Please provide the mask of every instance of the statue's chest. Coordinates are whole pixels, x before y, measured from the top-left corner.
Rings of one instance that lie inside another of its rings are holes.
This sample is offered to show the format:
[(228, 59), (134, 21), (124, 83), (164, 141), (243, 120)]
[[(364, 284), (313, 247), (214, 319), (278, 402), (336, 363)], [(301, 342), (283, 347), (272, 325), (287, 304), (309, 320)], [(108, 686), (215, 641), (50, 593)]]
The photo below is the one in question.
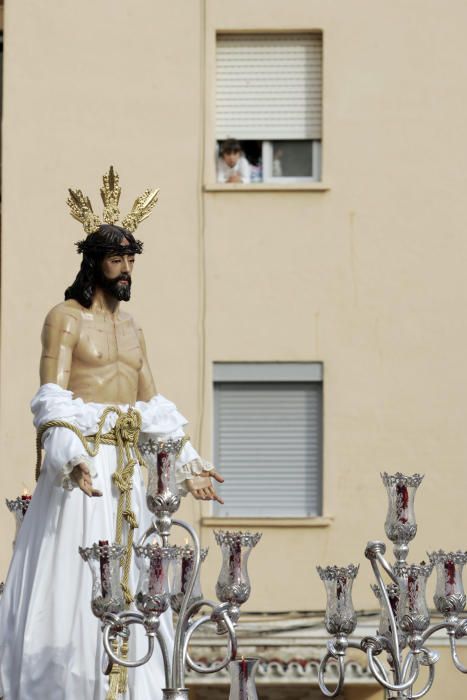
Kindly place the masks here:
[(113, 321), (109, 318), (93, 317), (90, 313), (89, 318), (82, 319), (80, 338), (74, 352), (74, 358), (89, 365), (96, 366), (120, 362), (137, 370), (141, 368), (143, 361), (142, 351), (134, 325), (131, 319)]

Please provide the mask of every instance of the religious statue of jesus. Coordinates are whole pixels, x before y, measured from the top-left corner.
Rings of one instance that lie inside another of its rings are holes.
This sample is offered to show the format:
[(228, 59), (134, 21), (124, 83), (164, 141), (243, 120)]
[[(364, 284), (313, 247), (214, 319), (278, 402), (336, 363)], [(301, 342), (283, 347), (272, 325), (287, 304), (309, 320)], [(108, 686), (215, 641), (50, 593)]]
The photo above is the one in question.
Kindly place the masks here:
[[(91, 612), (89, 572), (79, 557), (78, 548), (99, 540), (124, 543), (128, 550), (123, 562), (125, 600), (130, 606), (138, 577), (131, 556), (131, 545), (149, 526), (152, 518), (147, 508), (141, 469), (141, 449), (149, 439), (185, 437), (177, 461), (177, 483), (182, 494), (189, 492), (197, 499), (222, 501), (216, 493), (210, 478), (222, 483), (222, 476), (198, 455), (182, 431), (186, 422), (173, 403), (157, 393), (147, 358), (142, 329), (119, 304), (130, 299), (134, 257), (142, 252), (142, 243), (132, 235), (139, 223), (149, 215), (157, 200), (157, 191), (145, 190), (119, 227), (120, 180), (112, 167), (103, 179), (104, 223), (95, 215), (89, 199), (79, 190), (70, 190), (69, 205), (73, 216), (83, 224), (87, 237), (76, 245), (83, 258), (75, 282), (65, 291), (65, 300), (49, 312), (43, 325), (40, 387), (31, 404), (35, 424), (45, 455), (28, 513), (18, 535), (0, 607), (0, 696), (6, 700), (105, 700), (111, 696), (107, 677), (100, 671), (103, 650), (99, 621)], [(161, 653), (155, 652), (149, 664), (129, 671), (128, 681), (118, 687), (118, 699), (152, 700), (165, 683)], [(132, 637), (131, 655), (144, 656), (146, 641), (139, 629)], [(170, 614), (166, 612), (160, 623), (169, 643), (172, 635)]]

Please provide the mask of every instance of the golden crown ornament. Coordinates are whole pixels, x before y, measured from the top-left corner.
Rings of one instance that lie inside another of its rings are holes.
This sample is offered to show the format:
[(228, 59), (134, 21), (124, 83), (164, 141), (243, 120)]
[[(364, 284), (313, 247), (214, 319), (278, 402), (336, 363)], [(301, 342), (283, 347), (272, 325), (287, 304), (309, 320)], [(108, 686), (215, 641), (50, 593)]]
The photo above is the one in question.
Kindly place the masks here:
[[(103, 177), (103, 185), (100, 190), (101, 196), (104, 206), (103, 221), (94, 213), (90, 199), (79, 190), (69, 189), (69, 197), (67, 201), (72, 216), (82, 224), (87, 235), (97, 231), (103, 223), (114, 224), (120, 219), (119, 201), (121, 192), (119, 176), (111, 165), (109, 170)], [(159, 189), (152, 190), (147, 189), (135, 201), (131, 211), (121, 222), (122, 227), (133, 233), (141, 222), (148, 217), (158, 200)]]

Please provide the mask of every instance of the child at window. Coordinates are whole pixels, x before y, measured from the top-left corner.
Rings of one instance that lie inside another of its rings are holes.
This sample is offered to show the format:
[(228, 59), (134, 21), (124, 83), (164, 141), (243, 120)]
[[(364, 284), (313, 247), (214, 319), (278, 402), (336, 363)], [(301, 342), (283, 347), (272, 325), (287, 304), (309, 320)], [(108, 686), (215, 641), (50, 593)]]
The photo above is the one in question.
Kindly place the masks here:
[(236, 139), (230, 138), (223, 142), (221, 147), (217, 165), (217, 181), (220, 183), (250, 183), (250, 165), (246, 158), (242, 155), (242, 149), (240, 144)]

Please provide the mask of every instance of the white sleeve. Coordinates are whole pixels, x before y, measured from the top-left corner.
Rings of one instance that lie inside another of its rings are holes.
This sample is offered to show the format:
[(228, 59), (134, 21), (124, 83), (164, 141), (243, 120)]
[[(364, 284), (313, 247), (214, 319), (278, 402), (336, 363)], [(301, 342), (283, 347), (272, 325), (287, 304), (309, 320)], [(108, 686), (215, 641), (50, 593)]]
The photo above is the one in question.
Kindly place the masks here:
[[(64, 427), (51, 427), (42, 436), (42, 447), (46, 450), (41, 471), (48, 472), (57, 484), (68, 490), (72, 490), (77, 485), (69, 478), (74, 467), (80, 463), (86, 463), (93, 478), (97, 476), (93, 461), (87, 454), (82, 442), (72, 430)], [(34, 425), (38, 429), (47, 422), (54, 420), (63, 420), (77, 427), (83, 432), (87, 429), (86, 421), (83, 422), (85, 404), (80, 400), (74, 400), (72, 392), (64, 389), (57, 385), (50, 383), (40, 387), (31, 403), (31, 407), (34, 417)], [(91, 408), (86, 419), (92, 424), (95, 419), (95, 409)]]
[(54, 479), (60, 485), (67, 490), (71, 490), (78, 485), (71, 480), (70, 476), (73, 469), (78, 463), (86, 463), (93, 479), (97, 476), (93, 461), (86, 452), (79, 438), (71, 430), (61, 427), (55, 427), (47, 430), (42, 439), (42, 444), (45, 451), (45, 456), (42, 468), (41, 470), (51, 473)]

